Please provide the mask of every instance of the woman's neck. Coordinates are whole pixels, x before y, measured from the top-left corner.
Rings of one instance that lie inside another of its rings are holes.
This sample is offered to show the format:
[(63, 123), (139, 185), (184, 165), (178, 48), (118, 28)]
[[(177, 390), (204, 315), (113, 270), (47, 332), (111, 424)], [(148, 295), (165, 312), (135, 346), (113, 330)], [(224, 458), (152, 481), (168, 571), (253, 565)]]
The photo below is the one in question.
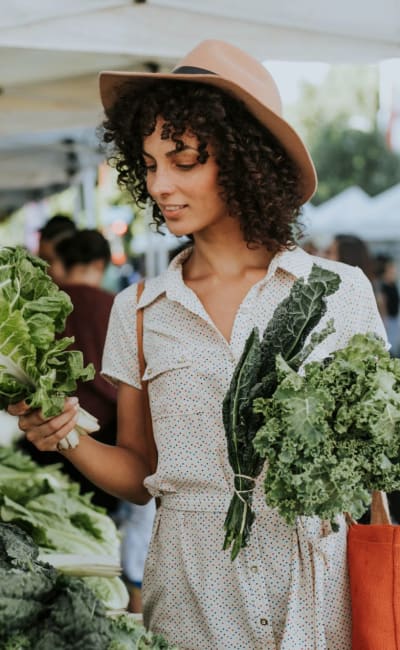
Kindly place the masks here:
[(230, 237), (228, 241), (226, 239), (207, 241), (196, 239), (192, 252), (184, 265), (184, 279), (194, 279), (207, 276), (223, 279), (235, 279), (261, 270), (266, 271), (274, 254), (262, 246), (253, 246), (249, 247), (242, 237)]

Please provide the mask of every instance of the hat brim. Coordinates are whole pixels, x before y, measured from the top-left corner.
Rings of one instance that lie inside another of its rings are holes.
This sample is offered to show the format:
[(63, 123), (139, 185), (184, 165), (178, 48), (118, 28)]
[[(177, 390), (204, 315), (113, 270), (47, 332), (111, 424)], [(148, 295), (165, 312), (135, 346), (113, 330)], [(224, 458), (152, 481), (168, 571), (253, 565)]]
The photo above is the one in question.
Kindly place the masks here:
[(132, 85), (137, 87), (138, 92), (146, 87), (151, 81), (166, 80), (202, 83), (220, 88), (243, 102), (251, 114), (275, 136), (297, 167), (300, 174), (301, 196), (302, 203), (307, 202), (315, 193), (317, 186), (317, 177), (314, 165), (306, 147), (296, 131), (281, 117), (240, 86), (229, 80), (214, 74), (198, 73), (192, 74), (180, 73), (155, 73), (104, 71), (99, 75), (100, 97), (106, 113), (112, 106), (118, 97), (118, 91), (121, 85), (129, 81)]

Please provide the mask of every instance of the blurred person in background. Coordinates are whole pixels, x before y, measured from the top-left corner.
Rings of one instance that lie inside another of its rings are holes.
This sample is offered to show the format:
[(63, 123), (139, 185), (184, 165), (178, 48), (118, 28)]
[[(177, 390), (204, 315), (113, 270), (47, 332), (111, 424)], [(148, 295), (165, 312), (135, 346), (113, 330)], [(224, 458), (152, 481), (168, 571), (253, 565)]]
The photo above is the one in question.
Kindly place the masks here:
[[(68, 316), (64, 335), (75, 337), (75, 342), (72, 347), (83, 352), (85, 364), (91, 362), (95, 365), (96, 373), (94, 380), (90, 382), (82, 382), (77, 393), (81, 406), (99, 419), (100, 431), (91, 435), (102, 442), (115, 445), (116, 437), (116, 388), (102, 377), (100, 373), (102, 355), (109, 317), (114, 298), (112, 294), (101, 287), (104, 275), (111, 258), (110, 246), (106, 238), (96, 230), (81, 230), (71, 237), (64, 239), (56, 245), (55, 250), (65, 269), (65, 278), (61, 288), (68, 293), (74, 306), (74, 311)], [(71, 465), (70, 473), (80, 482), (84, 490), (94, 492), (93, 502), (104, 507), (115, 520), (121, 534), (121, 561), (124, 579), (127, 585), (130, 595), (129, 609), (133, 612), (141, 612), (141, 588), (145, 559), (150, 538), (155, 510), (154, 500), (143, 506), (124, 501), (120, 501), (96, 487)]]
[(55, 249), (58, 243), (76, 233), (77, 229), (76, 225), (69, 216), (62, 214), (56, 214), (48, 220), (43, 227), (39, 229), (39, 245), (37, 255), (49, 264), (47, 271), (54, 281), (58, 284), (63, 281), (65, 274), (65, 270), (63, 265), (57, 254)]
[(154, 498), (145, 505), (139, 505), (125, 500), (121, 501), (115, 520), (121, 536), (121, 561), (123, 573), (123, 578), (127, 586), (130, 596), (128, 609), (132, 612), (138, 613), (142, 611), (142, 585), (145, 562), (150, 542), (154, 518), (156, 510)]
[(367, 245), (363, 240), (356, 236), (345, 234), (337, 234), (333, 239), (323, 255), (326, 258), (345, 263), (354, 266), (359, 267), (374, 285), (374, 267), (373, 260)]
[(337, 234), (332, 240), (327, 248), (320, 255), (326, 258), (337, 261), (360, 268), (368, 278), (372, 285), (380, 314), (383, 315), (383, 310), (384, 300), (376, 277), (374, 260), (366, 243), (360, 238), (354, 235), (344, 234)]
[(400, 341), (399, 332), (400, 321), (399, 318), (400, 296), (397, 284), (397, 269), (394, 259), (384, 254), (380, 254), (375, 257), (375, 271), (377, 287), (381, 297), (379, 306), (381, 314), (386, 330), (389, 341), (392, 347), (391, 352), (394, 356), (398, 356), (400, 351), (399, 346)]

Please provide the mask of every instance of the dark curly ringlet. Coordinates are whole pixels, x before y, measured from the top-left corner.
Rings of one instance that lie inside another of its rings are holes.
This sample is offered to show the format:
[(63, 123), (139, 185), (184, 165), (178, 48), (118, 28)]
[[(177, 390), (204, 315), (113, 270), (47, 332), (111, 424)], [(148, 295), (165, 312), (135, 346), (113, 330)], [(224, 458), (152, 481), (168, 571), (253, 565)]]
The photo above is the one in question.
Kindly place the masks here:
[[(213, 147), (219, 169), (218, 180), (230, 214), (239, 218), (244, 237), (248, 244), (261, 244), (274, 252), (283, 248), (290, 248), (294, 243), (294, 226), (300, 213), (301, 199), (299, 175), (296, 167), (274, 136), (251, 115), (241, 101), (212, 86), (192, 82), (152, 80), (139, 92), (128, 80), (121, 87), (118, 99), (107, 112), (107, 117), (102, 125), (104, 142), (113, 146), (108, 155), (109, 162), (117, 168), (119, 184), (127, 188), (138, 205), (144, 205), (149, 197), (146, 187), (146, 171), (142, 155), (143, 139), (154, 131), (157, 117), (162, 116), (166, 123), (162, 136), (175, 142), (177, 149), (183, 146), (181, 138), (185, 132), (195, 135), (199, 142), (198, 162), (205, 164), (208, 157), (206, 147), (210, 143)], [(153, 208), (153, 217), (158, 229), (165, 221), (155, 202)]]

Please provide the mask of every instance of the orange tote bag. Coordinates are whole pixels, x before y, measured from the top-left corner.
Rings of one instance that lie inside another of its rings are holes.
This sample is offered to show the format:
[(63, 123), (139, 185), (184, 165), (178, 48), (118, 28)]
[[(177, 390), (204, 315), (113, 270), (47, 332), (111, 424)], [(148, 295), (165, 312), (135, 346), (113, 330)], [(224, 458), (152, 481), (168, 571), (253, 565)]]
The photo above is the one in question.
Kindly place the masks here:
[(385, 493), (375, 491), (372, 497), (370, 525), (351, 523), (348, 534), (348, 555), (352, 608), (352, 650), (400, 650), (400, 526), (391, 525)]

